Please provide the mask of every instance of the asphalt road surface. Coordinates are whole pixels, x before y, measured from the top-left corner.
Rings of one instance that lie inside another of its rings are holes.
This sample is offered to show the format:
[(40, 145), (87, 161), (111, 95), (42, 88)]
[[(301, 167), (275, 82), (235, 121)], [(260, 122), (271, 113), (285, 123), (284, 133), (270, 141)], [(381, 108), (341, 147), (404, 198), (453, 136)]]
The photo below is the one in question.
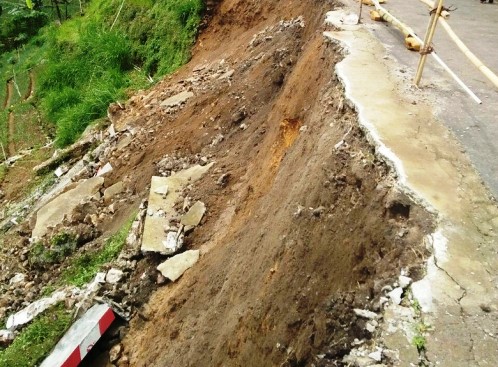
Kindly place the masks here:
[[(482, 106), (476, 104), (430, 56), (428, 58), (421, 85), (423, 89), (429, 90), (436, 105), (437, 116), (450, 128), (459, 140), (494, 197), (498, 199), (498, 90), (464, 55), (447, 35), (443, 27), (438, 25), (433, 45), (438, 54), (449, 66), (471, 89), (483, 102)], [(498, 74), (498, 2), (481, 4), (479, 0), (446, 0), (443, 6), (456, 8), (447, 20), (454, 31), (477, 57), (496, 74)], [(419, 59), (419, 53), (409, 51), (403, 48), (403, 35), (392, 26), (385, 23), (374, 22), (369, 19), (368, 10), (363, 13), (363, 21), (384, 44), (410, 76), (414, 75)], [(419, 0), (390, 0), (384, 6), (395, 16), (415, 30), (418, 36), (423, 40), (430, 19), (429, 8)]]

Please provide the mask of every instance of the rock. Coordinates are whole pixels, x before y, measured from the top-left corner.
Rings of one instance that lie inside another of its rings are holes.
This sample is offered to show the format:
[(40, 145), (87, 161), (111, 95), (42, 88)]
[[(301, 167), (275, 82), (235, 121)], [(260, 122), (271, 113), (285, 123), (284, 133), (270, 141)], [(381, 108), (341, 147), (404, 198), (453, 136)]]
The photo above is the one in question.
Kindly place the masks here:
[(117, 344), (112, 347), (109, 352), (109, 359), (110, 363), (114, 363), (120, 359), (123, 349), (122, 345), (121, 344)]
[(156, 284), (158, 285), (162, 285), (166, 283), (167, 279), (160, 273), (158, 273), (156, 280)]
[(318, 217), (320, 217), (325, 211), (326, 210), (325, 207), (321, 206), (317, 208), (312, 211), (313, 216)]
[(373, 324), (369, 322), (367, 322), (365, 326), (365, 329), (371, 333), (375, 332), (376, 328), (377, 327)]
[(111, 164), (110, 163), (106, 163), (105, 165), (98, 170), (96, 176), (99, 177), (106, 175), (108, 173), (112, 172), (113, 168)]
[(356, 315), (363, 318), (373, 320), (378, 318), (379, 316), (375, 313), (371, 311), (367, 310), (359, 309), (355, 309), (353, 310)]
[(103, 197), (104, 199), (104, 203), (109, 204), (114, 198), (116, 196), (124, 191), (124, 184), (121, 180), (113, 185), (105, 189)]
[(0, 346), (5, 347), (9, 346), (14, 340), (15, 338), (15, 333), (10, 330), (0, 330)]
[(121, 357), (121, 358), (117, 363), (117, 367), (129, 367), (130, 365), (129, 358), (125, 355)]
[(210, 147), (214, 147), (216, 146), (224, 140), (224, 136), (222, 134), (218, 134), (212, 141), (210, 145), (212, 146)]
[(197, 201), (189, 210), (186, 214), (181, 217), (180, 223), (185, 226), (198, 226), (202, 219), (205, 213), (206, 209), (205, 205), (202, 201)]
[(132, 136), (130, 135), (124, 135), (119, 141), (116, 145), (116, 151), (120, 151), (127, 147), (131, 142), (132, 140)]
[[(161, 210), (166, 214), (163, 216), (147, 216), (145, 219), (141, 249), (144, 252), (157, 252), (166, 255), (172, 254), (172, 252), (168, 251), (164, 245), (165, 237), (164, 228), (168, 227), (170, 223), (170, 219), (177, 216), (177, 214), (174, 208), (176, 203), (179, 199), (184, 188), (200, 179), (213, 165), (213, 163), (203, 166), (197, 165), (185, 170), (180, 171), (168, 177), (153, 176), (151, 182), (151, 186), (148, 203), (148, 212), (155, 213)], [(165, 197), (154, 192), (159, 188), (164, 186), (168, 186), (168, 195)]]
[(171, 231), (167, 233), (166, 239), (163, 243), (165, 250), (168, 254), (172, 254), (178, 251), (183, 245), (183, 235), (184, 234), (173, 231)]
[(12, 315), (10, 315), (6, 323), (7, 329), (13, 330), (17, 328), (18, 326), (23, 325), (31, 321), (36, 316), (50, 307), (62, 301), (66, 298), (66, 293), (61, 291), (53, 293), (51, 297), (46, 297), (38, 300), (32, 303), (28, 306), (20, 311)]
[(412, 282), (412, 280), (411, 278), (406, 276), (400, 275), (398, 279), (399, 286), (403, 289), (407, 288)]
[(401, 287), (397, 287), (390, 292), (388, 294), (389, 298), (397, 305), (399, 305), (401, 302), (401, 298), (403, 293), (403, 289)]
[(220, 80), (227, 79), (228, 79), (232, 77), (234, 75), (235, 71), (235, 70), (231, 69), (233, 70), (230, 70), (226, 72), (217, 78)]
[(190, 250), (175, 256), (167, 260), (158, 266), (157, 268), (162, 274), (164, 276), (172, 281), (176, 281), (177, 279), (181, 277), (184, 272), (191, 267), (199, 260), (200, 254), (200, 250)]
[(379, 349), (376, 351), (368, 354), (368, 357), (372, 359), (377, 362), (380, 362), (382, 359), (382, 349)]
[(223, 188), (227, 186), (230, 178), (230, 174), (226, 173), (221, 176), (220, 177), (217, 181), (217, 185)]
[(9, 285), (12, 285), (24, 282), (25, 280), (26, 275), (22, 273), (16, 273), (9, 281)]
[(190, 98), (194, 96), (195, 95), (191, 92), (187, 91), (184, 91), (171, 97), (163, 101), (160, 105), (163, 107), (175, 107), (180, 105), (184, 103)]
[(112, 268), (107, 272), (106, 277), (105, 279), (107, 283), (114, 284), (118, 283), (122, 278), (124, 274), (123, 271), (115, 268)]
[(32, 237), (39, 238), (43, 237), (48, 231), (50, 227), (54, 227), (61, 223), (65, 216), (70, 216), (73, 212), (83, 201), (88, 200), (97, 193), (104, 182), (104, 178), (100, 177), (95, 177), (83, 181), (74, 188), (58, 196), (40, 209), (36, 215), (36, 223), (32, 233)]
[(346, 364), (348, 366), (363, 367), (367, 367), (372, 366), (375, 362), (374, 360), (368, 357), (356, 356), (350, 355), (348, 355), (343, 358), (342, 362)]

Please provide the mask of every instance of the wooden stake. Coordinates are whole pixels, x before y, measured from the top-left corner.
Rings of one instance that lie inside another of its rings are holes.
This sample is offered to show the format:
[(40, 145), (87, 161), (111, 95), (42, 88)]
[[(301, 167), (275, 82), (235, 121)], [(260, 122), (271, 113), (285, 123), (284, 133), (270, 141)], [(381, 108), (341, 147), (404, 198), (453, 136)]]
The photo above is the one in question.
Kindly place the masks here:
[(358, 24), (362, 23), (361, 22), (362, 12), (363, 2), (362, 0), (358, 1), (360, 2), (360, 6), (358, 20)]
[[(436, 8), (435, 7), (435, 3), (433, 1), (429, 0), (419, 0), (429, 6), (432, 9)], [(450, 17), (450, 13), (446, 10), (442, 10), (440, 16), (444, 18), (448, 18)]]
[[(443, 11), (439, 20), (443, 28), (444, 28), (448, 35), (455, 43), (464, 54), (476, 67), (482, 73), (498, 88), (498, 76), (485, 65), (482, 62), (477, 56), (473, 53), (469, 49), (452, 29), (446, 20)], [(430, 0), (420, 0), (428, 5), (432, 6)]]
[[(402, 31), (406, 38), (407, 33), (409, 35), (422, 44), (422, 40), (417, 36), (413, 30), (402, 23), (388, 12), (386, 9), (381, 6), (377, 0), (372, 0), (375, 5), (376, 9), (383, 18), (384, 19), (394, 25)], [(431, 55), (443, 68), (477, 104), (482, 104), (482, 102), (464, 83), (448, 66), (436, 53), (434, 50)]]
[(419, 84), (421, 79), (427, 56), (430, 52), (430, 46), (432, 42), (435, 32), (438, 20), (440, 15), (443, 8), (443, 0), (438, 0), (438, 6), (435, 12), (433, 12), (429, 23), (428, 28), (424, 42), (422, 47), (420, 51), (421, 57), (419, 62), (415, 79), (414, 83), (417, 87)]

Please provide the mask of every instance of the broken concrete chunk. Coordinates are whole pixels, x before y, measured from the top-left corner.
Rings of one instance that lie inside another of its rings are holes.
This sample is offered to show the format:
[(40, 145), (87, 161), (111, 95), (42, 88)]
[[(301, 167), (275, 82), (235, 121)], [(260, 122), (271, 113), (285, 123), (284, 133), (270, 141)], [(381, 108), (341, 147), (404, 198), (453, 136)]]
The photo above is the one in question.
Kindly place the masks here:
[(412, 280), (411, 278), (406, 276), (400, 275), (398, 279), (399, 286), (404, 289), (408, 287), (412, 282)]
[(160, 104), (163, 107), (174, 107), (186, 102), (189, 98), (193, 97), (195, 95), (191, 92), (187, 91), (184, 91), (167, 99)]
[(67, 166), (63, 165), (61, 166), (59, 166), (54, 172), (55, 175), (59, 178), (69, 171), (69, 168)]
[(36, 316), (50, 307), (65, 299), (66, 293), (61, 291), (60, 292), (56, 292), (50, 297), (43, 298), (32, 303), (28, 306), (15, 314), (10, 315), (6, 323), (6, 327), (11, 330), (15, 330), (18, 326), (23, 325), (31, 321)]
[(377, 362), (380, 362), (382, 359), (382, 349), (379, 349), (374, 352), (368, 354), (368, 357), (372, 359)]
[(162, 242), (165, 248), (165, 253), (168, 254), (172, 254), (178, 251), (183, 245), (183, 234), (179, 234), (176, 232), (172, 231), (167, 233), (166, 240)]
[[(180, 198), (182, 189), (198, 180), (211, 168), (214, 163), (203, 166), (197, 165), (185, 170), (180, 171), (168, 177), (162, 177), (156, 176), (152, 177), (148, 205), (147, 216), (145, 220), (144, 227), (141, 250), (144, 252), (157, 252), (167, 255), (172, 253), (166, 249), (164, 242), (167, 239), (163, 228), (168, 228), (170, 219), (178, 216), (174, 208), (175, 204)], [(168, 193), (165, 197), (156, 193), (156, 191), (164, 192), (162, 188), (168, 186)], [(153, 215), (160, 211), (165, 214), (161, 216)]]
[(112, 268), (107, 272), (106, 277), (105, 279), (107, 283), (111, 284), (115, 284), (119, 282), (122, 278), (124, 274), (123, 271), (115, 268)]
[(154, 192), (156, 194), (160, 195), (164, 197), (168, 194), (169, 187), (166, 185), (162, 186), (160, 186), (155, 189)]
[(181, 277), (184, 272), (195, 264), (199, 260), (200, 254), (199, 250), (190, 250), (181, 254), (174, 256), (158, 266), (157, 268), (162, 274), (164, 276), (172, 281), (176, 281), (177, 279)]
[(205, 204), (201, 201), (197, 201), (190, 209), (186, 214), (181, 217), (181, 224), (185, 226), (198, 226), (204, 215), (206, 210)]
[(354, 313), (358, 316), (367, 319), (377, 319), (378, 317), (379, 316), (375, 313), (371, 311), (362, 309), (353, 309)]
[(398, 305), (401, 303), (401, 298), (403, 291), (404, 290), (400, 287), (396, 288), (387, 294), (393, 302), (394, 303)]
[(100, 187), (104, 184), (104, 178), (100, 177), (94, 177), (80, 183), (74, 188), (60, 195), (40, 209), (37, 213), (37, 218), (34, 230), (33, 229), (32, 237), (40, 238), (44, 236), (50, 227), (54, 227), (63, 221), (63, 217), (71, 215), (81, 202), (87, 200), (99, 192)]
[(113, 169), (112, 165), (110, 163), (106, 163), (105, 165), (98, 170), (96, 176), (99, 177), (106, 175), (106, 174), (111, 172)]
[(112, 201), (115, 196), (123, 192), (124, 190), (124, 183), (120, 181), (109, 187), (104, 191), (104, 201), (107, 205), (108, 204)]

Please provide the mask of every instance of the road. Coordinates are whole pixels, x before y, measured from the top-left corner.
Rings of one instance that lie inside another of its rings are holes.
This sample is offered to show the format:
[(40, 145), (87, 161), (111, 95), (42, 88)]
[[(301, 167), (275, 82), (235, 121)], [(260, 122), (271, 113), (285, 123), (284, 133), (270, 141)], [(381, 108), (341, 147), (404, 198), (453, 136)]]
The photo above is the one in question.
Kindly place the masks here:
[[(498, 89), (473, 66), (447, 35), (442, 27), (438, 26), (433, 44), (438, 54), (484, 103), (480, 105), (476, 104), (430, 56), (422, 80), (421, 87), (425, 90), (429, 89), (433, 95), (437, 117), (445, 123), (456, 136), (494, 197), (498, 199)], [(498, 75), (498, 50), (497, 45), (498, 25), (498, 2), (481, 4), (479, 0), (453, 0), (444, 2), (446, 7), (452, 6), (457, 9), (452, 12), (448, 21), (453, 30), (481, 61)], [(368, 11), (364, 11), (363, 21), (400, 63), (400, 69), (405, 69), (407, 75), (411, 78), (415, 73), (419, 58), (418, 53), (406, 50), (403, 46), (403, 35), (393, 27), (386, 24), (371, 21), (368, 15)], [(384, 5), (395, 16), (415, 30), (419, 37), (423, 39), (430, 18), (428, 7), (419, 0), (392, 0)]]

